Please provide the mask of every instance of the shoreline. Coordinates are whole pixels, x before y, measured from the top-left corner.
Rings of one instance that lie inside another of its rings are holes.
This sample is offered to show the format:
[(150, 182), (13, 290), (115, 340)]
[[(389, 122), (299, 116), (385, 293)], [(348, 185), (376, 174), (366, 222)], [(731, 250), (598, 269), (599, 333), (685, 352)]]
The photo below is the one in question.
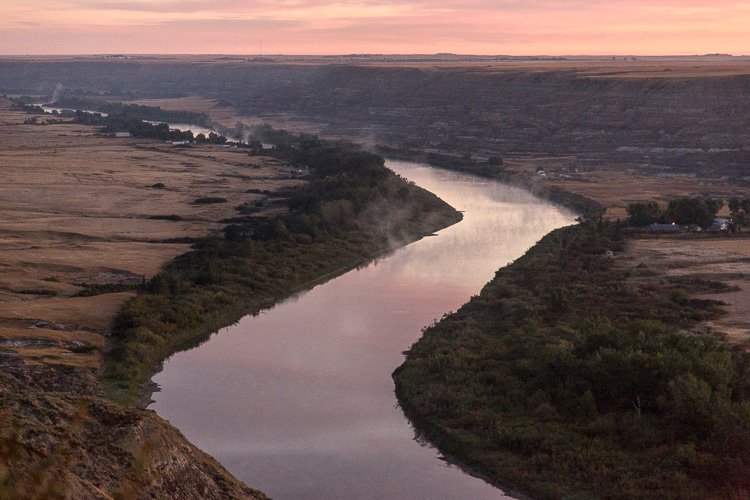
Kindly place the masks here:
[(461, 221), (463, 216), (459, 216), (454, 221), (449, 221), (412, 239), (403, 241), (396, 246), (383, 249), (367, 256), (360, 257), (348, 264), (322, 274), (298, 285), (291, 290), (289, 294), (279, 298), (267, 304), (237, 313), (231, 312), (223, 319), (216, 321), (222, 325), (216, 327), (210, 326), (193, 335), (174, 347), (173, 351), (167, 356), (157, 362), (148, 380), (141, 384), (141, 391), (135, 398), (135, 406), (140, 408), (145, 409), (152, 403), (151, 396), (160, 390), (158, 386), (153, 380), (153, 376), (162, 371), (164, 363), (173, 355), (199, 346), (203, 343), (209, 341), (211, 337), (220, 330), (231, 326), (247, 315), (255, 315), (265, 310), (272, 308), (281, 303), (292, 298), (299, 293), (303, 293), (358, 268), (363, 265), (368, 265), (379, 258), (424, 238), (432, 236), (437, 232)]
[[(171, 354), (204, 342), (216, 331), (239, 320), (245, 315), (257, 313), (294, 294), (317, 285), (406, 244), (420, 239), (461, 220), (463, 216), (433, 194), (406, 182), (384, 166), (384, 159), (369, 152), (341, 149), (295, 153), (310, 156), (311, 166), (321, 164), (321, 179), (311, 179), (294, 195), (297, 205), (283, 217), (256, 219), (244, 225), (229, 226), (240, 238), (223, 237), (200, 240), (190, 251), (175, 258), (153, 277), (147, 288), (126, 304), (118, 313), (111, 338), (113, 347), (107, 354), (100, 379), (113, 400), (127, 404), (137, 400), (140, 406), (147, 405), (153, 390), (152, 378)], [(360, 212), (366, 205), (369, 214), (378, 214), (375, 220), (365, 218), (355, 223), (352, 203), (345, 196), (353, 196)], [(349, 210), (348, 221), (341, 219), (341, 206)], [(388, 219), (395, 227), (383, 228), (378, 221)], [(330, 214), (337, 218), (334, 226), (325, 220)], [(328, 215), (319, 213), (321, 206), (328, 206)], [(357, 175), (348, 173), (356, 165)], [(367, 200), (365, 206), (357, 197)]]
[(389, 159), (400, 161), (407, 161), (426, 164), (436, 168), (473, 175), (478, 177), (496, 181), (525, 190), (538, 197), (563, 206), (583, 217), (596, 217), (604, 214), (607, 209), (600, 202), (557, 186), (537, 181), (532, 175), (522, 174), (516, 172), (499, 170), (501, 166), (493, 166), (486, 163), (478, 163), (445, 153), (430, 153), (423, 151), (410, 149), (394, 148), (378, 144), (373, 150)]
[[(671, 346), (664, 356), (689, 359), (717, 370), (729, 369), (740, 374), (748, 356), (725, 341), (694, 329), (704, 322), (722, 317), (722, 302), (701, 297), (699, 287), (729, 288), (699, 276), (673, 283), (663, 275), (671, 263), (656, 264), (648, 254), (633, 253), (636, 239), (622, 231), (619, 223), (591, 221), (552, 232), (523, 256), (499, 271), (482, 292), (454, 313), (427, 329), (393, 374), (399, 406), (421, 436), (451, 461), (457, 462), (500, 488), (511, 483), (508, 493), (520, 489), (539, 498), (559, 498), (566, 495), (610, 495), (627, 484), (631, 495), (648, 497), (725, 498), (744, 487), (741, 479), (717, 478), (717, 472), (694, 466), (679, 483), (672, 480), (674, 474), (681, 474), (681, 465), (662, 462), (684, 443), (669, 436), (689, 434), (692, 424), (673, 421), (675, 397), (669, 391), (683, 376), (698, 377), (694, 365), (682, 363), (683, 370), (674, 371), (674, 365), (644, 362), (650, 367), (638, 377), (617, 372), (617, 358), (601, 366), (596, 356), (627, 357), (630, 351), (661, 360), (660, 346)], [(719, 452), (709, 436), (692, 444), (710, 460), (732, 462), (736, 454)], [(593, 383), (587, 391), (577, 374), (590, 366), (599, 376), (582, 380), (616, 379), (624, 387), (612, 390)], [(638, 405), (630, 405), (632, 383), (634, 398), (649, 398), (643, 421), (631, 418)], [(650, 433), (651, 439), (631, 449), (627, 443), (639, 442), (636, 437), (623, 439), (619, 433)], [(741, 412), (729, 409), (726, 419), (741, 426)], [(601, 475), (614, 483), (603, 490), (595, 489)], [(550, 274), (537, 273), (540, 260), (550, 266)], [(601, 253), (586, 251), (603, 243)], [(578, 396), (562, 392), (570, 385)], [(745, 404), (742, 396), (731, 405)], [(451, 367), (436, 372), (436, 366)]]
[[(218, 331), (234, 324), (247, 314), (257, 314), (266, 309), (271, 308), (299, 293), (306, 291), (357, 268), (364, 264), (368, 264), (380, 257), (426, 237), (432, 236), (437, 232), (461, 221), (463, 217), (460, 213), (455, 221), (450, 221), (409, 240), (399, 242), (399, 245), (383, 249), (367, 256), (363, 256), (348, 264), (327, 272), (297, 286), (287, 295), (262, 306), (233, 313), (190, 337), (175, 347), (169, 355), (158, 361), (148, 379), (141, 384), (140, 392), (135, 398), (135, 406), (145, 409), (153, 402), (152, 395), (160, 390), (159, 386), (153, 381), (153, 377), (163, 369), (163, 363), (176, 353), (194, 348), (209, 340)], [(486, 475), (471, 468), (456, 457), (449, 455), (442, 455), (446, 462), (460, 468), (463, 472), (478, 478), (519, 500), (533, 500), (521, 492), (492, 480)], [(576, 208), (580, 206), (580, 199), (572, 204), (567, 196), (548, 196), (549, 192), (541, 194), (530, 189), (528, 185), (521, 182), (510, 182), (504, 179), (500, 180), (487, 176), (478, 176), (522, 189), (549, 202), (560, 205), (577, 213)], [(585, 203), (594, 208), (600, 207), (599, 203), (585, 198)], [(408, 160), (387, 157), (386, 160), (405, 161), (412, 161), (416, 163), (427, 163), (410, 159)], [(436, 166), (427, 164), (435, 168), (451, 171), (458, 171), (447, 166)], [(438, 447), (428, 441), (429, 445), (439, 451)], [(572, 193), (564, 193), (578, 197)], [(477, 175), (470, 172), (464, 172), (473, 175)]]

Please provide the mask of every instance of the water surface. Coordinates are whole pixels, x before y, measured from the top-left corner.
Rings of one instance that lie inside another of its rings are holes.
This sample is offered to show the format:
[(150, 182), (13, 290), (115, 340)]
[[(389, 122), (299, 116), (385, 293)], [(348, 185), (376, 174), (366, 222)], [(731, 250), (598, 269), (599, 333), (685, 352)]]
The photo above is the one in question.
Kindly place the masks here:
[(422, 328), (449, 311), (457, 309), (493, 277), (496, 270), (518, 257), (550, 230), (573, 222), (574, 215), (517, 189), (493, 182), (412, 163), (388, 162), (388, 166), (464, 212), (464, 221), (401, 249), (363, 268), (346, 274), (216, 333), (205, 345), (171, 357), (154, 380), (162, 387), (151, 407), (178, 427), (192, 442), (218, 459), (234, 475), (275, 499), (505, 499), (501, 491), (441, 460), (436, 451), (415, 441), (414, 432), (396, 404), (391, 373), (404, 359), (402, 352), (420, 337)]

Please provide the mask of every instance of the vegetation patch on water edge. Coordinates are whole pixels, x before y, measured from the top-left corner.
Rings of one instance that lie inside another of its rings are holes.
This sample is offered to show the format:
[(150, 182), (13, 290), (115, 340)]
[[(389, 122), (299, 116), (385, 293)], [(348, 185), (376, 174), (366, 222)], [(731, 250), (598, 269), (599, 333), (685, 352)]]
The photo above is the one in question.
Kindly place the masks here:
[(685, 332), (697, 321), (722, 314), (714, 300), (691, 300), (683, 282), (652, 280), (643, 286), (628, 280), (629, 270), (616, 264), (616, 255), (628, 243), (620, 224), (598, 220), (554, 231), (512, 265), (502, 269), (467, 305), (430, 326), (408, 352), (406, 362), (394, 372), (397, 398), (417, 430), (442, 451), (499, 484), (508, 485), (539, 498), (701, 498), (748, 498), (750, 480), (746, 472), (750, 463), (750, 356), (731, 350), (713, 337)]
[(381, 157), (362, 151), (316, 144), (303, 147), (295, 144), (268, 152), (283, 161), (309, 166), (310, 181), (298, 186), (291, 195), (288, 214), (274, 218), (246, 218), (241, 222), (224, 227), (224, 238), (206, 238), (196, 242), (192, 251), (176, 258), (150, 280), (143, 292), (126, 304), (117, 316), (112, 335), (113, 348), (106, 356), (103, 378), (111, 396), (122, 402), (132, 402), (160, 362), (172, 353), (207, 339), (211, 332), (307, 287), (357, 266), (377, 255), (459, 221), (462, 215), (440, 199), (387, 169)]
[[(58, 108), (65, 108), (75, 110), (88, 110), (111, 115), (124, 115), (133, 117), (138, 119), (158, 122), (192, 124), (207, 127), (211, 126), (210, 117), (205, 113), (200, 113), (192, 111), (166, 110), (160, 107), (135, 104), (128, 104), (121, 102), (109, 102), (105, 100), (93, 98), (78, 97), (69, 91), (64, 91), (54, 101), (47, 104), (47, 106)], [(21, 104), (26, 104), (35, 100), (21, 97), (17, 102)]]
[(457, 155), (409, 149), (391, 147), (384, 145), (378, 145), (376, 151), (390, 159), (406, 161), (423, 162), (439, 168), (478, 176), (516, 186), (526, 190), (539, 197), (564, 206), (588, 218), (594, 218), (604, 213), (605, 209), (602, 204), (589, 198), (546, 183), (541, 183), (533, 176), (518, 173), (511, 169), (504, 168), (502, 159), (498, 157), (491, 157), (485, 161), (481, 161), (466, 155), (461, 156)]

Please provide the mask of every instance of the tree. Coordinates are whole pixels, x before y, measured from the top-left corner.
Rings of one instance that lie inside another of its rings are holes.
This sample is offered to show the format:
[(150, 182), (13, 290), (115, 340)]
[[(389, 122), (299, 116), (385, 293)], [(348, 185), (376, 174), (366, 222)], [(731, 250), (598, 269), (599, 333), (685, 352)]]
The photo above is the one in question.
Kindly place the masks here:
[(669, 202), (666, 213), (667, 218), (672, 222), (680, 224), (695, 224), (702, 227), (709, 227), (713, 222), (714, 217), (718, 211), (723, 205), (723, 201), (710, 198), (703, 199), (684, 197)]
[(728, 204), (730, 211), (730, 216), (732, 220), (730, 227), (733, 232), (740, 231), (742, 227), (748, 225), (750, 218), (748, 215), (750, 212), (750, 199), (745, 198), (741, 199), (736, 197), (729, 198)]
[(733, 216), (737, 215), (742, 206), (740, 199), (736, 197), (733, 197), (728, 200), (728, 206), (730, 210), (730, 214)]
[(630, 203), (626, 209), (629, 217), (628, 222), (631, 226), (640, 227), (657, 222), (660, 218), (662, 214), (662, 210), (658, 203), (654, 202), (642, 203)]
[(214, 132), (210, 132), (208, 136), (208, 141), (213, 144), (224, 144), (227, 142), (227, 138)]
[(317, 135), (300, 133), (299, 138), (299, 148), (303, 150), (315, 149), (320, 147), (321, 143)]

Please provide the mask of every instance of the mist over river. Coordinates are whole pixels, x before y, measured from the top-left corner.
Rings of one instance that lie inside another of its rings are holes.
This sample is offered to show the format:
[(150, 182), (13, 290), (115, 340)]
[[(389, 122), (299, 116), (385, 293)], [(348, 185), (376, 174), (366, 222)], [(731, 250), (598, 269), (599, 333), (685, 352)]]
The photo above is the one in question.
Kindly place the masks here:
[(404, 361), (403, 352), (420, 337), (422, 328), (449, 311), (456, 310), (493, 277), (496, 270), (520, 256), (550, 230), (573, 223), (575, 215), (521, 190), (494, 182), (413, 163), (389, 161), (387, 166), (465, 213), (463, 221), (381, 258), (366, 267), (348, 273), (287, 300), (255, 317), (247, 316), (234, 325), (221, 330), (198, 348), (172, 356), (153, 380), (162, 388), (151, 407), (182, 431), (189, 440), (219, 460), (234, 475), (277, 500), (308, 499), (507, 499), (501, 491), (445, 462), (434, 449), (419, 443), (396, 401), (391, 373)]

